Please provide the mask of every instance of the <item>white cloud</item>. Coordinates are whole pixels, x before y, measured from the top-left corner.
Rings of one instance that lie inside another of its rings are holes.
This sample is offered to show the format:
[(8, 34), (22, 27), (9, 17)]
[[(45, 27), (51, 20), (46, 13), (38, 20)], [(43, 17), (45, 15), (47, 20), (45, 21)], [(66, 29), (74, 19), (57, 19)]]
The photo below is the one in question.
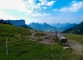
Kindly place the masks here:
[(31, 4), (35, 4), (36, 2), (36, 0), (26, 0)]
[[(64, 14), (65, 15), (61, 15), (61, 14), (57, 16), (51, 16), (44, 18), (39, 18), (38, 21), (35, 21), (41, 23), (45, 22), (50, 24), (55, 23), (78, 23), (82, 21), (83, 21), (83, 15), (81, 16), (82, 15), (75, 16), (71, 15), (70, 17), (70, 15), (68, 16)], [(79, 19), (79, 20), (78, 21), (78, 19)]]
[(16, 17), (6, 14), (2, 12), (0, 12), (0, 19), (18, 19)]
[(53, 5), (55, 2), (55, 0), (50, 1), (50, 2), (46, 0), (39, 0), (41, 3), (41, 5), (52, 6), (53, 6)]
[(34, 9), (39, 9), (40, 8), (40, 4), (35, 4), (36, 0), (28, 0), (23, 2), (23, 0), (0, 0), (0, 9), (13, 9), (14, 11), (14, 9), (19, 11), (29, 13), (33, 13)]
[(48, 2), (47, 5), (48, 6), (53, 6), (55, 2), (56, 1), (50, 1), (52, 2)]
[[(11, 9), (15, 10), (13, 9), (24, 12), (28, 12), (27, 8), (26, 7), (25, 3), (22, 2), (22, 0), (0, 0), (0, 9)], [(29, 11), (30, 13), (30, 10)]]
[(83, 9), (83, 1), (77, 2), (73, 1), (71, 5), (67, 7), (64, 7), (59, 10), (61, 12), (76, 12), (80, 10), (81, 9)]
[[(49, 2), (46, 0), (40, 0), (41, 3), (37, 3), (36, 5), (36, 0), (25, 0), (27, 1), (19, 0), (0, 0), (0, 9), (16, 9), (16, 10), (28, 13), (33, 13), (34, 10), (38, 10), (42, 8), (42, 5), (44, 7), (43, 5), (50, 6), (51, 6), (56, 2), (54, 1), (53, 0)], [(45, 8), (46, 8), (47, 7), (45, 7)]]
[(47, 7), (43, 7), (43, 9), (47, 9)]
[(50, 16), (50, 14), (42, 13), (32, 13), (31, 16), (32, 16), (36, 17), (34, 16), (39, 17), (45, 17)]
[[(46, 16), (50, 16), (50, 14), (42, 13), (41, 13), (37, 11), (42, 9), (40, 8), (47, 9), (46, 5), (47, 6), (53, 6), (53, 5), (55, 2), (55, 0), (48, 1), (46, 0), (40, 0), (40, 3), (36, 3), (37, 0), (0, 0), (0, 9), (5, 10), (5, 9), (16, 10), (22, 12), (23, 12), (28, 15), (30, 16), (34, 16), (37, 17), (35, 16), (39, 17)], [(3, 13), (1, 14), (4, 16), (7, 16), (7, 18), (11, 18), (8, 16), (6, 15), (8, 14)], [(13, 15), (12, 18), (14, 18)], [(4, 18), (6, 17), (4, 17), (2, 17)], [(36, 11), (36, 12), (35, 13), (35, 11)]]

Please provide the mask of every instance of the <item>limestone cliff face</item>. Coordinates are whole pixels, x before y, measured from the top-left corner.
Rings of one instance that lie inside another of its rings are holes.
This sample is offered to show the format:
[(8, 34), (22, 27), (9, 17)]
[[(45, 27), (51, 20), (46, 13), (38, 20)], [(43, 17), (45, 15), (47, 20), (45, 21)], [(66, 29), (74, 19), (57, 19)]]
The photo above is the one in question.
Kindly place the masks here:
[(6, 22), (10, 22), (12, 24), (16, 26), (20, 26), (25, 25), (25, 20), (21, 19), (22, 20), (6, 20)]

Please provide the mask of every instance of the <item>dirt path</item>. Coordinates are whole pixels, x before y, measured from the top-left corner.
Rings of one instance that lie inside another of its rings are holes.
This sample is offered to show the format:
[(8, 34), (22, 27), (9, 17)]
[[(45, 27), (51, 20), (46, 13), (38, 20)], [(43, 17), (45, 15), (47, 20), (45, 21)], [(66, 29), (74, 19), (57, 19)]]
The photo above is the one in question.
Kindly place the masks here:
[[(54, 38), (56, 34), (51, 32), (43, 32), (47, 35), (43, 36), (41, 36), (39, 37), (43, 40), (38, 42), (41, 42), (39, 43), (46, 44), (55, 44), (56, 43), (54, 39), (52, 38)], [(68, 40), (67, 42), (70, 47), (74, 50), (77, 52), (75, 53), (79, 53), (83, 55), (83, 45), (81, 45), (81, 44), (77, 42), (72, 40)], [(39, 38), (33, 35), (36, 33), (34, 30), (31, 30), (32, 34), (31, 37), (35, 39)]]
[(72, 49), (76, 51), (76, 53), (82, 54), (83, 56), (83, 45), (82, 45), (79, 43), (75, 41), (69, 40), (67, 42), (68, 44)]
[(43, 32), (47, 35), (39, 37), (42, 38), (42, 41), (39, 41), (40, 43), (45, 44), (55, 44), (56, 43), (54, 39), (53, 38), (55, 37), (55, 33), (49, 32)]
[[(34, 42), (37, 38), (41, 38), (42, 40), (43, 41), (38, 41), (42, 44), (55, 44), (55, 40), (53, 38), (55, 37), (55, 33), (49, 32), (42, 32), (47, 35), (36, 37), (38, 36), (34, 36), (37, 32), (33, 30), (29, 30), (32, 32), (32, 35), (29, 37), (34, 38)], [(41, 32), (40, 31), (40, 33), (41, 33)]]

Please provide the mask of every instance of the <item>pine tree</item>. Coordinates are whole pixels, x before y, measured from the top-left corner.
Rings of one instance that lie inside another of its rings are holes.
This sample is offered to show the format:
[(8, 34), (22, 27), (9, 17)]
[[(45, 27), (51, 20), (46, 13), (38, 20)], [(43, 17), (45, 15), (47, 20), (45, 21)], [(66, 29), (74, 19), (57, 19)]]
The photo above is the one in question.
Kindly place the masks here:
[(26, 24), (25, 26), (24, 24), (24, 28), (27, 28)]
[(6, 20), (5, 22), (4, 20), (4, 24), (7, 24)]
[(0, 23), (4, 23), (3, 19), (0, 19)]
[(11, 24), (8, 20), (8, 24), (11, 25)]

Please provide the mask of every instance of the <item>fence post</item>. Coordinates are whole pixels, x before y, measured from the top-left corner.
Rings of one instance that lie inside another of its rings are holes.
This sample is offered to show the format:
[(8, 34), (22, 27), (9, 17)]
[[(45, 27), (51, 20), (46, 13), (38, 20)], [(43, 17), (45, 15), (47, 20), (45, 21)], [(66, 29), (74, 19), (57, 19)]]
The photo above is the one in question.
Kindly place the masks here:
[(53, 52), (53, 44), (51, 44), (51, 49)]
[(8, 55), (8, 37), (6, 37), (6, 55)]

